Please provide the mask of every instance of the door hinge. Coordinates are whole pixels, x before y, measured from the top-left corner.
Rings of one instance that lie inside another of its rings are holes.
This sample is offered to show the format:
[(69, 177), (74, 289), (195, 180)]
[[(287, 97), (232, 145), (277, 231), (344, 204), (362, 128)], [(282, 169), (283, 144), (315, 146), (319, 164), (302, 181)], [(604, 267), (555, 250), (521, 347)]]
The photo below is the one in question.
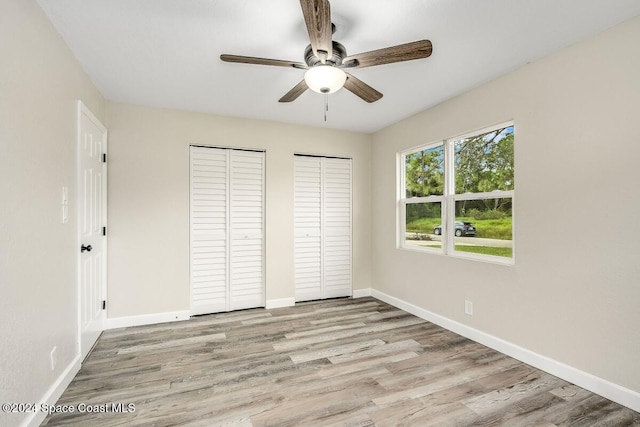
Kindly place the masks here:
[(107, 157), (106, 153), (103, 153), (102, 156), (102, 162), (105, 163), (107, 162)]
[(102, 235), (105, 236), (106, 236), (106, 227), (102, 227)]
[(106, 300), (103, 300), (102, 303), (102, 310), (106, 310)]

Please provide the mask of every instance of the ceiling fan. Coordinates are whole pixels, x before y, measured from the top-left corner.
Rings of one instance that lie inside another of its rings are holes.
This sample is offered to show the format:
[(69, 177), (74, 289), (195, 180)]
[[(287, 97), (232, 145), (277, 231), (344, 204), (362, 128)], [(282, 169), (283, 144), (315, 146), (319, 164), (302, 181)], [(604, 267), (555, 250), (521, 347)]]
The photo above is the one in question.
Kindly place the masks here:
[(227, 62), (289, 67), (306, 70), (304, 79), (282, 97), (278, 102), (292, 102), (308, 89), (324, 94), (332, 93), (343, 87), (369, 103), (379, 100), (384, 95), (344, 70), (394, 63), (430, 57), (433, 47), (429, 40), (422, 40), (354, 55), (348, 55), (345, 46), (331, 39), (336, 26), (331, 22), (330, 4), (328, 0), (300, 0), (300, 2), (310, 41), (304, 52), (305, 63), (291, 61), (225, 54), (220, 55), (221, 60)]

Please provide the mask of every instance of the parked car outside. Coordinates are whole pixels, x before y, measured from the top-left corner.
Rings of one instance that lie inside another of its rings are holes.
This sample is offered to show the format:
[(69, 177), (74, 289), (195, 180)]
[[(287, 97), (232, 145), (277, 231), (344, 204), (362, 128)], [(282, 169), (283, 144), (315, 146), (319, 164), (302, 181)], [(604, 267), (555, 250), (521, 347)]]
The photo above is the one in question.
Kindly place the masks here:
[[(468, 236), (476, 236), (476, 229), (474, 225), (470, 222), (456, 221), (455, 224), (455, 237)], [(442, 224), (435, 226), (433, 231), (435, 235), (441, 235), (442, 231)]]

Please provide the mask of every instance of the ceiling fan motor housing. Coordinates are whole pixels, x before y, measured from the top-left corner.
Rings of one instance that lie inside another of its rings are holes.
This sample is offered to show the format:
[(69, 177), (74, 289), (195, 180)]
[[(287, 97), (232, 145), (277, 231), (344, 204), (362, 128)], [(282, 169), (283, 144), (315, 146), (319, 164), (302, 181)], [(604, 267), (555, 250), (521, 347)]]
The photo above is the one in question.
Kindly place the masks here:
[[(342, 65), (342, 59), (347, 56), (346, 48), (340, 43), (332, 40), (332, 56), (326, 60), (326, 63), (333, 66), (338, 66)], [(314, 67), (314, 66), (322, 63), (321, 59), (316, 56), (313, 51), (311, 45), (308, 45), (305, 50), (304, 55), (305, 60), (306, 64), (310, 67)]]

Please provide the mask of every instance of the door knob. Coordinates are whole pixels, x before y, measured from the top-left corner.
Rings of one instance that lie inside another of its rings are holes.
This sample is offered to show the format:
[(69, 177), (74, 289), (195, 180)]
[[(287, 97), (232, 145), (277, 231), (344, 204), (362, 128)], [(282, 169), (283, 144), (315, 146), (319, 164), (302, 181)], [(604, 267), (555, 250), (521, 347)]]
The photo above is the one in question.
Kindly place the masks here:
[(84, 251), (90, 252), (92, 250), (92, 246), (90, 245), (83, 245), (85, 244), (81, 245), (81, 252), (86, 252)]

